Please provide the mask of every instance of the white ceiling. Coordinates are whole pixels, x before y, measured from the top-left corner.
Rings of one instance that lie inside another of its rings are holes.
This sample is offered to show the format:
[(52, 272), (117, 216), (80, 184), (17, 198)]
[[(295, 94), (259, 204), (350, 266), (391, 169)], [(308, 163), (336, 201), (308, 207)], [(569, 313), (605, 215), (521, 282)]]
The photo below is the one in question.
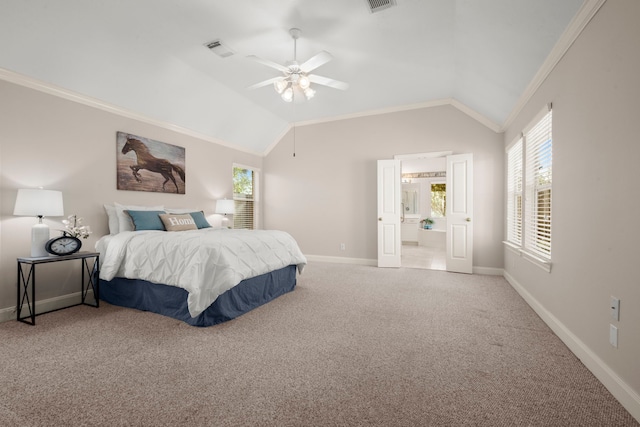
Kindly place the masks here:
[[(1, 0), (0, 5), (0, 67), (193, 132), (208, 138), (261, 154), (279, 140), (293, 122), (317, 121), (452, 99), (478, 113), (500, 128), (581, 6), (584, 0), (397, 0), (397, 6), (371, 14), (367, 0), (109, 0)], [(350, 83), (347, 92), (316, 85), (316, 98), (285, 104), (270, 86), (248, 91), (247, 86), (278, 75), (277, 71), (245, 58), (254, 55), (280, 63), (293, 59), (293, 42), (287, 30), (293, 26), (303, 30), (298, 42), (297, 55), (300, 63), (324, 49), (335, 57), (313, 73)], [(237, 53), (223, 60), (203, 45), (218, 38)]]

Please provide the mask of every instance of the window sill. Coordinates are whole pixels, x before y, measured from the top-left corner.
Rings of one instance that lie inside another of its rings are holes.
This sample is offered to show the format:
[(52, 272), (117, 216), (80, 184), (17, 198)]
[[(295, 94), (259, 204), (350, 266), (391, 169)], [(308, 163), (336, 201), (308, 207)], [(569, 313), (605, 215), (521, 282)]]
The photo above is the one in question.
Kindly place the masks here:
[(512, 243), (507, 241), (503, 241), (503, 243), (507, 249), (511, 250), (519, 256), (535, 265), (550, 274), (552, 267), (552, 263), (537, 256)]

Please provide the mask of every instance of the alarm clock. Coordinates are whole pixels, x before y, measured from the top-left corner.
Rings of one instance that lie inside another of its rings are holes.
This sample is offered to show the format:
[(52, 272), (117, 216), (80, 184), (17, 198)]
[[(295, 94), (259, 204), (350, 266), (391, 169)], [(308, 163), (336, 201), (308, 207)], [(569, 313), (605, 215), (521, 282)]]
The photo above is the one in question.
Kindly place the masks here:
[(67, 235), (63, 235), (49, 240), (45, 245), (45, 250), (49, 253), (55, 255), (69, 255), (74, 253), (80, 250), (82, 243), (78, 238), (71, 236)]

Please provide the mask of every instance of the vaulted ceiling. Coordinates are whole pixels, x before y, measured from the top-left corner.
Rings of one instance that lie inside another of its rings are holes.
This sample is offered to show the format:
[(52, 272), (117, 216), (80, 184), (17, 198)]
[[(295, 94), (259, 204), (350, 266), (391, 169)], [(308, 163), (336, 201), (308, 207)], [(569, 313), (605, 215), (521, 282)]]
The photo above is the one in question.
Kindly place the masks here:
[[(294, 122), (318, 121), (439, 102), (452, 101), (500, 128), (583, 4), (583, 0), (397, 0), (394, 6), (372, 14), (368, 0), (111, 0), (1, 0), (0, 5), (0, 68), (187, 130), (211, 140), (227, 143), (251, 152), (262, 153), (279, 140)], [(346, 91), (315, 85), (316, 96), (308, 101), (300, 97), (294, 103), (285, 103), (270, 85), (250, 91), (247, 86), (279, 75), (279, 71), (247, 58), (250, 54), (282, 64), (293, 59), (293, 41), (288, 30), (295, 26), (303, 31), (297, 43), (297, 58), (301, 63), (324, 49), (335, 57), (313, 73), (350, 83)], [(205, 44), (217, 39), (235, 53), (225, 59), (213, 53)]]

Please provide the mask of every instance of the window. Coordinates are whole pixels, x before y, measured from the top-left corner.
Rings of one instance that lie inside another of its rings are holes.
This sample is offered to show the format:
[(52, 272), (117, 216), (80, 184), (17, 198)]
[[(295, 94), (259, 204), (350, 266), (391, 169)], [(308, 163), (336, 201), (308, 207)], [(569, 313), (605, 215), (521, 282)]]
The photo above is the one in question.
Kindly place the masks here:
[(437, 218), (441, 218), (446, 216), (446, 183), (431, 183), (431, 217)]
[(523, 176), (522, 159), (523, 155), (522, 148), (523, 141), (521, 137), (509, 150), (507, 154), (507, 184), (508, 188), (507, 195), (507, 240), (517, 245), (521, 245), (522, 241), (522, 188)]
[(551, 109), (545, 109), (522, 135), (507, 151), (507, 242), (522, 249), (524, 253), (528, 253), (546, 262), (551, 259), (552, 239), (552, 115)]
[(245, 166), (234, 165), (233, 170), (233, 196), (235, 212), (234, 215), (234, 228), (239, 229), (252, 229), (257, 228), (256, 220), (257, 180), (258, 171)]

